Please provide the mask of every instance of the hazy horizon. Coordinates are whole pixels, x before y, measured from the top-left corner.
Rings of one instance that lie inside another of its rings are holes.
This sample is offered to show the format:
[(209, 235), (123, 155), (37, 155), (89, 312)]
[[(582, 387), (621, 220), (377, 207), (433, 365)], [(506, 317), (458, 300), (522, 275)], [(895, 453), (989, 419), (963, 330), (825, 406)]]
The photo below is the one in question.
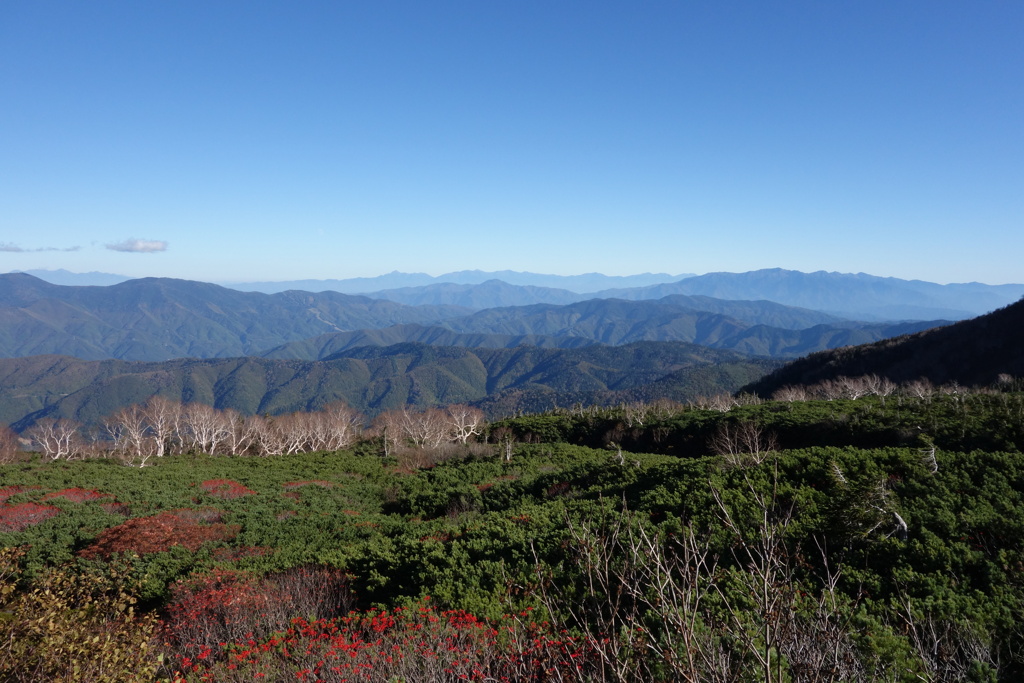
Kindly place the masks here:
[(922, 280), (918, 278), (900, 278), (893, 276), (883, 276), (862, 271), (854, 272), (829, 271), (822, 269), (810, 271), (797, 271), (793, 269), (776, 268), (757, 269), (750, 271), (711, 271), (703, 273), (657, 273), (649, 272), (612, 275), (596, 271), (575, 273), (541, 273), (530, 271), (515, 271), (510, 269), (488, 270), (467, 268), (454, 271), (431, 273), (423, 271), (400, 271), (396, 270), (369, 276), (359, 276), (351, 278), (335, 278), (331, 277), (317, 278), (308, 277), (290, 278), (268, 278), (245, 280), (203, 280), (195, 278), (179, 278), (175, 276), (143, 275), (135, 276), (97, 271), (78, 272), (65, 269), (18, 269), (7, 271), (7, 273), (25, 273), (39, 275), (46, 272), (58, 277), (65, 274), (71, 279), (90, 276), (116, 278), (125, 280), (152, 277), (166, 277), (212, 283), (228, 287), (256, 283), (279, 283), (301, 281), (320, 281), (373, 280), (395, 275), (404, 276), (425, 276), (436, 280), (446, 275), (465, 273), (476, 273), (491, 274), (514, 273), (520, 275), (534, 275), (542, 277), (567, 278), (580, 278), (590, 276), (627, 279), (644, 277), (657, 278), (661, 281), (668, 283), (691, 277), (721, 273), (733, 273), (737, 274), (767, 270), (783, 270), (808, 274), (819, 273), (859, 276), (882, 277), (892, 277), (899, 280), (917, 280), (941, 285), (952, 284), (980, 284), (992, 286), (1024, 284), (1024, 282), (993, 282), (980, 280), (964, 281), (950, 281)]

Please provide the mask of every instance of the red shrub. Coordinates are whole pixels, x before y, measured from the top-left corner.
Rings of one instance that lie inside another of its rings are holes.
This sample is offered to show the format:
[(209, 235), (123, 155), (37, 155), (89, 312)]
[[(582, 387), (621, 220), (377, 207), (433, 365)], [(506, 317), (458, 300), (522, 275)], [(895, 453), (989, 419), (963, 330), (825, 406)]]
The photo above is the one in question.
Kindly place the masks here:
[(42, 500), (50, 500), (56, 498), (63, 498), (72, 502), (78, 503), (113, 497), (109, 494), (102, 493), (92, 490), (77, 488), (68, 488), (63, 490), (46, 495)]
[(347, 612), (351, 605), (351, 595), (348, 589), (348, 576), (339, 570), (325, 567), (301, 567), (264, 577), (236, 570), (216, 570), (208, 574), (195, 575), (177, 582), (171, 586), (171, 598), (168, 604), (168, 618), (165, 623), (166, 634), (180, 649), (192, 656), (229, 643), (264, 637), (288, 627), (295, 614), (309, 615), (314, 618), (324, 618)]
[(418, 609), (371, 610), (331, 620), (293, 619), (287, 629), (266, 637), (253, 634), (200, 647), (182, 649), (175, 653), (184, 680), (192, 680), (423, 681), (442, 683), (461, 681), (552, 681), (604, 679), (596, 644), (555, 632), (549, 625), (528, 622), (529, 612), (509, 617), (501, 624), (491, 624), (463, 611), (436, 611), (426, 602)]
[(219, 523), (202, 524), (173, 512), (164, 512), (152, 516), (132, 519), (101, 532), (94, 543), (80, 552), (80, 556), (88, 558), (100, 557), (108, 558), (114, 553), (131, 551), (141, 555), (169, 550), (172, 546), (181, 546), (194, 551), (207, 542), (231, 540), (238, 532), (239, 526)]
[(0, 531), (9, 532), (23, 530), (58, 514), (60, 510), (53, 506), (39, 504), (32, 502), (26, 502), (16, 505), (5, 505), (0, 508)]
[(205, 481), (200, 484), (201, 488), (208, 494), (224, 499), (233, 499), (257, 493), (237, 482), (226, 479), (214, 479)]

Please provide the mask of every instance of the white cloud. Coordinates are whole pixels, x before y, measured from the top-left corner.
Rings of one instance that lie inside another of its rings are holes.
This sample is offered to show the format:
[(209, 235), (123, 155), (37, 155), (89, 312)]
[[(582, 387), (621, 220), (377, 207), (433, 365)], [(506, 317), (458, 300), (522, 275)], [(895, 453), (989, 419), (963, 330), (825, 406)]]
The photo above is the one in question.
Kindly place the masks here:
[(55, 251), (70, 252), (77, 251), (81, 248), (77, 246), (64, 248), (52, 247), (46, 247), (26, 249), (11, 243), (0, 242), (0, 252), (22, 253), (35, 252), (48, 252)]
[(105, 245), (107, 249), (122, 252), (145, 253), (149, 253), (166, 251), (168, 247), (168, 242), (160, 240), (144, 240), (131, 238), (122, 242)]

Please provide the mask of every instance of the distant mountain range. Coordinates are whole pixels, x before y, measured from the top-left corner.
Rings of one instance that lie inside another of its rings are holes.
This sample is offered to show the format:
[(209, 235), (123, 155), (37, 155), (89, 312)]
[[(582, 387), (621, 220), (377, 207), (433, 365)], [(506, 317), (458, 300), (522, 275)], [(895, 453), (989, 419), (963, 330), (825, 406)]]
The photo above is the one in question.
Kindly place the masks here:
[[(1024, 377), (1024, 285), (938, 284), (861, 275), (775, 270), (737, 274), (717, 273), (660, 283), (658, 274), (614, 280), (627, 286), (582, 293), (552, 283), (581, 287), (610, 282), (599, 274), (549, 280), (531, 274), (466, 272), (449, 275), (469, 281), (403, 286), (367, 295), (291, 290), (269, 294), (183, 280), (146, 278), (101, 285), (104, 274), (86, 275), (97, 282), (87, 286), (54, 284), (25, 273), (0, 274), (0, 420), (24, 428), (41, 417), (68, 417), (92, 423), (118, 408), (158, 394), (186, 402), (199, 401), (248, 413), (277, 413), (314, 408), (339, 398), (370, 414), (398, 406), (469, 402), (497, 415), (569, 405), (669, 398), (680, 400), (745, 388), (766, 394), (785, 384), (811, 384), (840, 375), (878, 374), (899, 381), (924, 377), (936, 383), (988, 384), (1001, 372)], [(397, 272), (374, 283), (401, 281)], [(782, 360), (812, 354), (782, 368)], [(986, 315), (953, 324), (979, 310)], [(924, 313), (945, 314), (933, 319), (920, 319)]]
[[(868, 321), (959, 320), (986, 313), (1024, 297), (1024, 284), (991, 285), (972, 283), (942, 285), (923, 281), (821, 271), (810, 273), (779, 269), (766, 269), (742, 273), (712, 273), (701, 275), (644, 274), (631, 276), (607, 276), (596, 273), (572, 276), (561, 276), (509, 271), (462, 271), (436, 276), (395, 272), (372, 278), (276, 282), (236, 283), (227, 286), (240, 291), (275, 293), (290, 291), (361, 293), (371, 297), (411, 305), (459, 306), (476, 310), (543, 303), (563, 305), (596, 298), (607, 299), (654, 300), (673, 295), (704, 296), (727, 300), (767, 301), (825, 312), (842, 319)], [(63, 271), (30, 271), (34, 275), (52, 283), (67, 285), (109, 285), (125, 279), (121, 276), (99, 273), (77, 275)]]
[[(356, 281), (312, 281), (286, 284), (309, 290), (358, 287), (368, 296), (411, 305), (456, 305), (476, 309), (537, 304), (566, 304), (593, 299), (657, 300), (672, 295), (704, 296), (727, 300), (767, 301), (829, 313), (837, 318), (868, 321), (959, 320), (982, 314), (1013, 302), (1024, 295), (1024, 284), (992, 285), (973, 283), (943, 285), (922, 281), (820, 271), (811, 273), (779, 269), (767, 269), (743, 273), (712, 273), (669, 281), (665, 275), (634, 276), (639, 280), (659, 280), (651, 283), (630, 285), (624, 277), (613, 286), (584, 289), (583, 285), (601, 283), (598, 276), (577, 276), (573, 279), (520, 273), (487, 273), (468, 271), (426, 280), (429, 276), (409, 276), (408, 280), (400, 274)], [(384, 282), (399, 283), (372, 290), (367, 288)]]
[(723, 300), (745, 300), (766, 301), (829, 313), (836, 318), (871, 321), (931, 320), (937, 319), (958, 320), (981, 314), (1012, 302), (1024, 295), (1024, 285), (987, 285), (975, 283), (941, 285), (933, 283), (877, 277), (863, 274), (811, 273), (773, 269), (738, 274), (715, 273), (641, 287), (604, 289), (587, 293), (535, 286), (517, 286), (498, 280), (475, 284), (435, 284), (369, 292), (367, 296), (413, 305), (457, 305), (476, 309), (544, 303), (564, 304), (593, 299), (659, 300), (672, 295), (703, 296)]
[(954, 382), (964, 386), (989, 386), (995, 384), (1001, 375), (1024, 379), (1024, 300), (979, 317), (939, 328), (864, 345), (818, 352), (797, 360), (744, 389), (767, 397), (783, 386), (812, 385), (841, 376), (852, 377), (874, 374), (897, 383), (925, 379), (937, 386)]
[(40, 418), (68, 418), (94, 425), (117, 409), (158, 395), (180, 402), (200, 402), (249, 414), (275, 414), (316, 409), (339, 399), (368, 414), (393, 408), (465, 402), (480, 405), (494, 416), (580, 404), (606, 404), (662, 398), (684, 401), (699, 396), (734, 390), (781, 365), (779, 361), (750, 359), (736, 352), (715, 350), (690, 344), (644, 342), (616, 347), (594, 346), (578, 349), (544, 349), (536, 347), (505, 349), (470, 349), (411, 344), (357, 348), (327, 361), (304, 361), (257, 358), (183, 359), (154, 363), (115, 360), (87, 361), (57, 355), (0, 360), (0, 421), (22, 431)]
[(401, 288), (414, 288), (441, 284), (476, 285), (495, 280), (516, 286), (560, 289), (579, 294), (605, 289), (639, 287), (677, 281), (690, 275), (676, 275), (647, 273), (627, 276), (612, 276), (596, 273), (566, 276), (541, 274), (506, 270), (497, 271), (465, 270), (433, 276), (422, 273), (402, 273), (397, 271), (376, 277), (326, 280), (307, 280), (272, 282), (224, 283), (228, 286), (244, 291), (258, 291), (266, 293), (273, 293), (295, 289), (307, 291), (319, 291), (330, 290), (346, 293), (363, 294)]
[(442, 304), (407, 305), (380, 299), (329, 292), (314, 293), (291, 291), (271, 295), (234, 290), (206, 283), (154, 278), (133, 280), (106, 287), (74, 287), (53, 285), (26, 274), (0, 275), (0, 356), (14, 357), (47, 354), (70, 355), (85, 359), (117, 358), (126, 360), (157, 361), (183, 357), (206, 358), (267, 355), (276, 358), (324, 359), (357, 346), (416, 342), (463, 347), (505, 347), (527, 345), (568, 348), (591, 344), (621, 345), (637, 341), (681, 341), (756, 355), (787, 357), (836, 346), (870, 341), (935, 326), (943, 321), (904, 323), (862, 323), (845, 321), (823, 313), (762, 301), (732, 301), (676, 295), (654, 300), (593, 299), (565, 305), (542, 304), (485, 309), (471, 314), (469, 308)]

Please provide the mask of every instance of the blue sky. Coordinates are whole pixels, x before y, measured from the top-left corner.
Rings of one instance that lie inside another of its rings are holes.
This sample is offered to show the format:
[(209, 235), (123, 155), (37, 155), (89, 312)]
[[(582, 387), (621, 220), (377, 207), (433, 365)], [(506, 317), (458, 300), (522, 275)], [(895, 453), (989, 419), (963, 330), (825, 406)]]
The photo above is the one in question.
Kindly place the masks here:
[(0, 4), (0, 272), (41, 268), (174, 277), (221, 282), (371, 276), (395, 270), (435, 274), (464, 269), (606, 274), (737, 272), (769, 267), (866, 273), (943, 282), (1024, 283), (1024, 2), (586, 2), (478, 0), (471, 2), (50, 1), (8, 0)]

